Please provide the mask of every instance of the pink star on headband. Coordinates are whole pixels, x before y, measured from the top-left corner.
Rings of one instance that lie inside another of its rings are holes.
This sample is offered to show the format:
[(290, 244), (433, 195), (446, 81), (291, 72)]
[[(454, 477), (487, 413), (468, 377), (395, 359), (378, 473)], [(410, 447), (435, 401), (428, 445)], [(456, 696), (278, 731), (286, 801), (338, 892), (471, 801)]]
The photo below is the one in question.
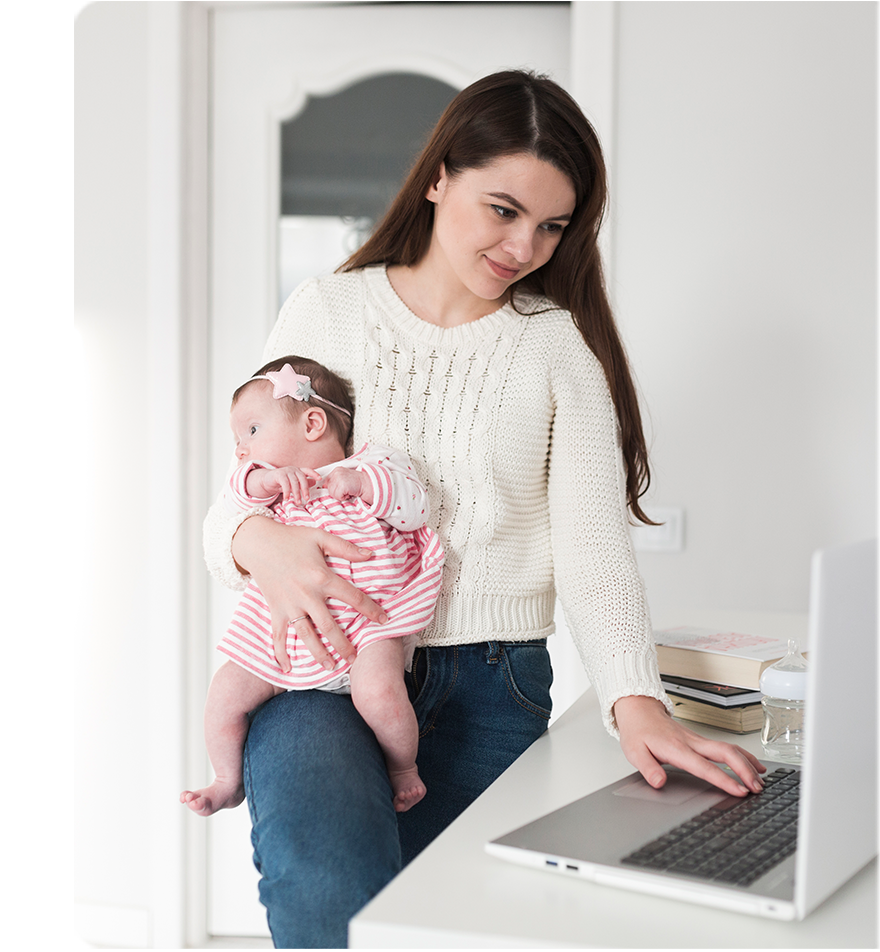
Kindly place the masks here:
[(312, 397), (335, 408), (351, 418), (351, 411), (319, 395), (313, 388), (309, 377), (295, 372), (290, 364), (284, 364), (280, 371), (269, 371), (265, 375), (261, 374), (255, 375), (251, 380), (265, 379), (274, 384), (273, 396), (276, 400), (287, 395), (295, 400), (309, 402)]
[(317, 395), (312, 387), (309, 376), (297, 374), (289, 364), (285, 364), (280, 371), (266, 373), (265, 376), (274, 384), (273, 397), (277, 399), (287, 395), (295, 400), (308, 402), (310, 398)]

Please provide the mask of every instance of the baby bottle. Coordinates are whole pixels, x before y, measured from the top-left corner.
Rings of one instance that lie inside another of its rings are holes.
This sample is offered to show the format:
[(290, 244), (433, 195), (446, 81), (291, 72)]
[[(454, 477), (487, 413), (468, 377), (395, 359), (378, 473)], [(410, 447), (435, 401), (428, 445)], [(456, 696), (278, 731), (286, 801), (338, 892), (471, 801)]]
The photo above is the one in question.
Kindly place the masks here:
[(760, 678), (760, 689), (763, 694), (762, 703), (764, 720), (761, 738), (765, 753), (770, 760), (801, 765), (804, 749), (804, 704), (806, 692), (807, 668), (806, 661), (799, 651), (795, 641), (790, 638), (786, 655), (773, 665), (765, 669)]

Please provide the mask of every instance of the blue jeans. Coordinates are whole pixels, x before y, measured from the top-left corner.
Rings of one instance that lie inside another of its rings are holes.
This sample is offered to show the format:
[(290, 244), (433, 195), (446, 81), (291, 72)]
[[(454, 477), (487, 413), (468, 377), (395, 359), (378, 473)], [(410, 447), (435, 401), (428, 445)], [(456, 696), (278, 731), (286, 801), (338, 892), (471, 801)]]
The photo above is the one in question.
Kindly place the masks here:
[(260, 894), (276, 948), (345, 948), (348, 921), (524, 751), (545, 730), (550, 713), (551, 667), (544, 640), (524, 643), (492, 642), (451, 647), (417, 649), (408, 686), (420, 727), (418, 769), (428, 789), (427, 796), (407, 813), (396, 814), (381, 749), (347, 696), (317, 691), (287, 692), (267, 702), (253, 717), (244, 753), (244, 778), (251, 817), (255, 864), (261, 875)]

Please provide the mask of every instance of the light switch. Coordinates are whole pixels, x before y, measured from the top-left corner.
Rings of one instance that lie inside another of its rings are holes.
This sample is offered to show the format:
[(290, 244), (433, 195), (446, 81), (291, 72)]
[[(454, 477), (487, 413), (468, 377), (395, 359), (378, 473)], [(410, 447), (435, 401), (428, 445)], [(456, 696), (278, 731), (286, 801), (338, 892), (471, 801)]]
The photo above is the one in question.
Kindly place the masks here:
[(639, 525), (631, 528), (635, 551), (650, 552), (681, 552), (684, 547), (684, 510), (680, 508), (655, 506), (643, 507), (647, 517), (661, 524), (655, 526)]

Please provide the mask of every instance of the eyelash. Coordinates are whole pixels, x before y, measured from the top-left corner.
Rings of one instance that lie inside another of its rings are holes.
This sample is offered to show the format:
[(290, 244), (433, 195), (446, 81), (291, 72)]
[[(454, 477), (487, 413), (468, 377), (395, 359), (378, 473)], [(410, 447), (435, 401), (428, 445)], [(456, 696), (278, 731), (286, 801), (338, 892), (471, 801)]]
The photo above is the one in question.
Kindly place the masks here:
[[(491, 207), (497, 216), (504, 221), (511, 221), (516, 218), (517, 214), (515, 210), (499, 205), (492, 204)], [(563, 230), (564, 225), (554, 222), (549, 222), (540, 226), (549, 234), (554, 235), (560, 234)]]
[(491, 207), (498, 217), (504, 220), (511, 220), (515, 218), (517, 214), (515, 210), (499, 205), (492, 204)]

